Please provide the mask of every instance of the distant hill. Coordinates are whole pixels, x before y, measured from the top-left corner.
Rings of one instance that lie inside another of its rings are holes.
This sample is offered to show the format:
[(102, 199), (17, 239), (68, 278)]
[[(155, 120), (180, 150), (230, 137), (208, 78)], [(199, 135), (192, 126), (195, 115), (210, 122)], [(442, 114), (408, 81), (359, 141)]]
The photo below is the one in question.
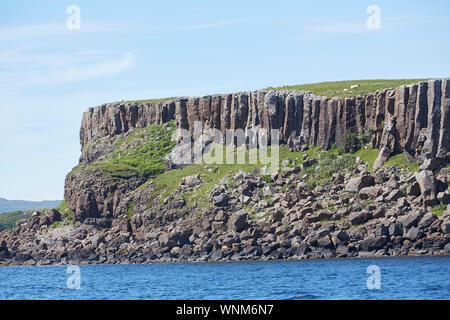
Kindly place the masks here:
[(28, 218), (31, 216), (34, 211), (35, 210), (23, 211), (19, 211), (8, 212), (0, 214), (0, 231), (11, 229), (15, 228), (16, 226), (17, 221)]
[(20, 210), (28, 210), (48, 208), (53, 208), (58, 206), (61, 202), (61, 200), (38, 201), (11, 200), (3, 199), (5, 198), (0, 198), (0, 213), (9, 212)]

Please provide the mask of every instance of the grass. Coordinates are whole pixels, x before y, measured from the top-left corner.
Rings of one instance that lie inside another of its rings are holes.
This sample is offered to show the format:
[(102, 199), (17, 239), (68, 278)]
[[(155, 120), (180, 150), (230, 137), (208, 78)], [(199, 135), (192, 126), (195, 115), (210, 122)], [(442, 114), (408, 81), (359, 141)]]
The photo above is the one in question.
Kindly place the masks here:
[(390, 157), (389, 158), (384, 165), (385, 166), (393, 166), (391, 165), (403, 166), (406, 170), (411, 171), (418, 171), (419, 169), (419, 165), (415, 162), (408, 164), (402, 152), (401, 154), (397, 154)]
[(67, 206), (67, 204), (65, 200), (63, 200), (59, 206), (55, 208), (55, 209), (59, 211), (63, 218), (64, 217), (68, 217), (73, 219), (74, 218), (74, 214), (71, 209)]
[[(165, 172), (149, 180), (146, 184), (151, 183), (153, 187), (153, 191), (150, 195), (151, 200), (160, 195), (160, 201), (164, 201), (174, 192), (181, 182), (184, 177), (200, 174), (202, 183), (191, 190), (184, 192), (184, 197), (187, 207), (191, 207), (195, 204), (202, 208), (212, 206), (209, 196), (214, 187), (225, 177), (229, 177), (230, 188), (237, 187), (232, 179), (233, 176), (240, 171), (251, 173), (255, 167), (261, 169), (265, 164), (259, 161), (254, 164), (249, 164), (249, 151), (244, 152), (237, 152), (245, 155), (245, 164), (196, 164), (187, 166), (179, 170), (173, 170)], [(316, 166), (312, 166), (300, 172), (301, 176), (306, 173), (308, 177), (306, 182), (313, 187), (320, 184), (327, 184), (331, 183), (331, 177), (334, 172), (342, 172), (355, 165), (355, 157), (350, 154), (339, 155), (339, 150), (333, 149), (328, 151), (324, 151), (319, 147), (315, 147), (304, 152), (308, 155), (307, 159), (319, 159), (317, 164), (322, 168), (318, 171), (315, 170)], [(287, 159), (294, 161), (298, 164), (303, 163), (302, 152), (290, 152), (287, 147), (280, 146), (279, 151), (279, 165), (283, 161)], [(273, 183), (269, 175), (263, 175), (263, 180), (269, 183)], [(272, 150), (270, 146), (267, 152), (270, 157)], [(231, 148), (222, 146), (225, 152)]]
[(444, 211), (446, 210), (447, 206), (448, 205), (442, 204), (438, 205), (437, 205), (432, 208), (431, 213), (433, 213), (438, 216), (442, 216)]
[[(241, 170), (248, 173), (252, 172), (254, 168), (263, 168), (266, 164), (258, 160), (255, 164), (249, 163), (250, 151), (241, 152), (222, 145), (224, 158), (226, 152), (234, 152), (236, 160), (236, 154), (245, 154), (245, 163), (241, 164), (237, 163), (229, 164), (195, 164), (187, 166), (179, 170), (173, 170), (165, 172), (155, 177), (147, 182), (153, 184), (153, 191), (151, 195), (152, 199), (161, 194), (161, 201), (167, 198), (178, 186), (184, 177), (200, 174), (202, 182), (199, 187), (184, 193), (184, 197), (188, 207), (196, 203), (201, 207), (207, 207), (212, 205), (208, 197), (215, 185), (228, 175), (232, 176)], [(292, 161), (296, 160), (298, 163), (303, 161), (300, 152), (289, 152), (288, 147), (279, 147), (279, 162), (288, 159)], [(316, 148), (306, 152), (312, 155), (318, 150)], [(267, 151), (269, 158), (272, 150), (270, 146)], [(210, 156), (214, 156), (214, 152), (210, 152)]]
[[(351, 97), (371, 93), (373, 93), (378, 90), (397, 87), (402, 85), (406, 85), (430, 80), (429, 78), (425, 79), (385, 79), (363, 80), (350, 80), (342, 81), (322, 82), (309, 84), (293, 85), (289, 85), (277, 87), (270, 87), (264, 89), (266, 90), (292, 90), (311, 91), (317, 95), (326, 96)], [(161, 98), (137, 100), (121, 101), (114, 102), (116, 103), (130, 104), (135, 103), (141, 103), (139, 104), (150, 103), (155, 104), (167, 101), (175, 100), (178, 97), (169, 97), (167, 98)], [(358, 88), (350, 90), (350, 87), (356, 84), (360, 85)], [(342, 91), (349, 88), (348, 92)]]
[(317, 159), (317, 165), (309, 167), (302, 171), (301, 171), (300, 175), (307, 174), (306, 183), (312, 188), (313, 188), (319, 185), (327, 185), (332, 183), (332, 175), (335, 173), (343, 173), (352, 169), (356, 166), (355, 155), (348, 153), (342, 153), (340, 149), (332, 148), (323, 152), (319, 146), (307, 151), (310, 151), (308, 159)]
[(126, 212), (128, 220), (129, 219), (131, 219), (135, 212), (134, 208), (134, 204), (131, 204), (128, 208), (127, 212)]
[(109, 155), (107, 160), (93, 163), (91, 168), (99, 168), (110, 173), (112, 176), (120, 178), (127, 178), (136, 174), (146, 177), (164, 172), (165, 171), (164, 156), (168, 154), (175, 145), (175, 141), (172, 141), (172, 135), (175, 129), (175, 123), (172, 121), (165, 124), (156, 124), (143, 128), (137, 128), (132, 131), (126, 137), (122, 137), (116, 146), (115, 150)]
[(151, 99), (137, 100), (119, 101), (115, 102), (118, 103), (129, 104), (136, 103), (142, 104), (146, 103), (157, 104), (157, 103), (169, 101), (177, 99), (177, 97), (169, 97), (165, 98), (157, 98)]
[[(405, 169), (410, 172), (414, 172), (419, 170), (419, 165), (415, 162), (408, 164), (405, 157), (402, 152), (401, 153), (390, 156), (383, 166), (386, 167), (396, 165)], [(373, 171), (373, 165), (379, 153), (379, 150), (372, 148), (369, 144), (368, 146), (363, 147), (354, 153), (355, 156), (368, 163), (368, 167), (369, 171)]]
[(55, 209), (59, 211), (61, 215), (61, 221), (57, 221), (55, 222), (46, 229), (55, 229), (60, 228), (66, 226), (74, 226), (79, 224), (74, 220), (75, 216), (73, 212), (67, 205), (66, 201), (64, 199), (59, 206), (55, 208)]
[[(377, 90), (397, 87), (402, 85), (406, 85), (428, 80), (430, 79), (394, 79), (390, 80), (386, 79), (378, 79), (376, 80), (357, 80), (343, 81), (323, 82), (311, 84), (294, 85), (290, 85), (273, 88), (266, 88), (273, 90), (294, 90), (311, 91), (317, 95), (328, 96), (351, 97), (375, 92)], [(358, 88), (350, 90), (350, 87), (356, 84), (360, 85)], [(349, 92), (344, 92), (343, 89), (349, 89)]]
[(363, 147), (354, 153), (355, 156), (368, 163), (368, 169), (372, 169), (374, 163), (379, 154), (379, 150), (373, 148), (369, 145)]

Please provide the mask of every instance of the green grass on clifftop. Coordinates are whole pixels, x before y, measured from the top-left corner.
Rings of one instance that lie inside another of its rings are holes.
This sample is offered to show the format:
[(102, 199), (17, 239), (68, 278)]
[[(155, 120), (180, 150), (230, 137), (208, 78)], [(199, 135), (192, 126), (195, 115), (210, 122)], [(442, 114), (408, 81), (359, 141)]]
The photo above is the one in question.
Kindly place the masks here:
[[(327, 96), (349, 97), (371, 93), (381, 89), (394, 88), (403, 85), (411, 84), (429, 80), (430, 79), (403, 79), (393, 80), (382, 79), (378, 80), (355, 80), (345, 81), (323, 82), (318, 83), (277, 87), (275, 88), (266, 88), (273, 90), (292, 90), (313, 91), (316, 95)], [(359, 85), (358, 88), (350, 90), (352, 85)], [(345, 93), (344, 89), (350, 89)]]
[[(430, 80), (430, 78), (424, 79), (386, 79), (364, 80), (350, 80), (340, 81), (322, 82), (309, 84), (293, 85), (289, 85), (277, 87), (269, 87), (264, 90), (289, 90), (312, 91), (317, 95), (333, 97), (335, 96), (342, 97), (351, 97), (360, 95), (364, 95), (368, 93), (373, 93), (378, 90), (398, 87), (398, 86), (411, 84)], [(163, 98), (149, 99), (122, 101), (121, 103), (127, 104), (134, 103), (156, 103), (168, 101), (177, 99), (174, 97), (170, 97), (168, 98)], [(359, 85), (358, 88), (350, 90), (351, 85)], [(348, 91), (344, 92), (344, 89), (349, 89)]]

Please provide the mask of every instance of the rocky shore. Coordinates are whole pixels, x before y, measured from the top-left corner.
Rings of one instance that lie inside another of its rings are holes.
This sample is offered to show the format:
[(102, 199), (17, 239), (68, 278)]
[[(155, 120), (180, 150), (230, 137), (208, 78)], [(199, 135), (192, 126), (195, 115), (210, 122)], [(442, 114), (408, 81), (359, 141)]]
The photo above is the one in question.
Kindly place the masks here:
[[(0, 263), (6, 265), (84, 264), (99, 263), (141, 263), (187, 261), (228, 261), (362, 257), (424, 255), (450, 255), (450, 228), (449, 189), (442, 191), (449, 184), (450, 168), (441, 169), (436, 180), (431, 171), (425, 170), (415, 173), (403, 171), (395, 166), (383, 169), (374, 174), (366, 171), (366, 164), (361, 163), (345, 175), (333, 174), (331, 185), (311, 187), (302, 181), (302, 167), (286, 161), (280, 172), (274, 174), (268, 179), (264, 179), (257, 171), (250, 173), (240, 172), (223, 180), (215, 186), (210, 195), (213, 206), (204, 210), (201, 215), (183, 209), (186, 205), (182, 197), (170, 203), (157, 205), (128, 219), (124, 217), (112, 220), (112, 226), (99, 220), (95, 225), (82, 223), (52, 229), (48, 227), (63, 218), (56, 209), (36, 213), (30, 219), (20, 222), (15, 230), (1, 232)], [(180, 195), (201, 186), (202, 175), (185, 177), (173, 194)], [(439, 216), (426, 209), (426, 204), (447, 204)], [(146, 201), (134, 199), (135, 208), (144, 205)], [(248, 208), (262, 208), (258, 213)]]

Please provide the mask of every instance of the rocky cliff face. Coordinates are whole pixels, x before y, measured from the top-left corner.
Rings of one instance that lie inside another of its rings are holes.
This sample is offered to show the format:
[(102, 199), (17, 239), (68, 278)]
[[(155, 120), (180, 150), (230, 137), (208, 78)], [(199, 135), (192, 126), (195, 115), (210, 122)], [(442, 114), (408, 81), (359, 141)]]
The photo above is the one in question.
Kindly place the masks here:
[(349, 134), (359, 137), (367, 134), (373, 147), (381, 151), (373, 167), (380, 168), (391, 154), (403, 152), (407, 159), (414, 159), (425, 169), (435, 169), (450, 159), (450, 80), (433, 80), (350, 98), (332, 98), (317, 96), (309, 92), (291, 91), (260, 91), (198, 97), (183, 98), (157, 103), (123, 103), (107, 104), (90, 109), (83, 114), (80, 132), (80, 140), (83, 152), (78, 168), (88, 168), (75, 174), (68, 174), (65, 185), (65, 199), (79, 221), (95, 219), (118, 217), (127, 210), (128, 203), (123, 204), (123, 195), (145, 183), (147, 177), (132, 173), (125, 179), (93, 169), (92, 163), (104, 159), (115, 150), (117, 143), (135, 129), (147, 128), (151, 125), (174, 121), (176, 128), (187, 129), (193, 136), (195, 121), (201, 121), (204, 130), (211, 128), (219, 129), (223, 134), (228, 129), (263, 128), (268, 130), (279, 129), (281, 143), (289, 146), (292, 151), (304, 150), (314, 146), (319, 146), (326, 150), (333, 146), (342, 147)]
[[(393, 89), (388, 89), (365, 95), (351, 98), (332, 98), (317, 96), (311, 93), (296, 91), (260, 91), (198, 97), (183, 98), (154, 104), (150, 103), (108, 104), (89, 109), (83, 116), (80, 133), (80, 141), (83, 149), (93, 141), (105, 136), (113, 136), (125, 133), (134, 128), (140, 128), (153, 124), (175, 120), (177, 128), (184, 128), (193, 132), (194, 121), (202, 121), (204, 128), (216, 128), (220, 130), (254, 128), (277, 129), (281, 131), (280, 141), (298, 150), (302, 145), (319, 146), (328, 150), (335, 142), (337, 147), (342, 146), (347, 131), (359, 135), (363, 134), (364, 129), (373, 130), (372, 146), (380, 150), (389, 142), (389, 151), (406, 152), (422, 163), (425, 159), (442, 158), (449, 158), (450, 150), (450, 80), (432, 80)], [(386, 123), (390, 123), (389, 131), (384, 132)]]
[[(80, 134), (82, 153), (79, 164), (66, 177), (65, 198), (68, 208), (35, 213), (30, 219), (19, 222), (16, 229), (0, 232), (0, 265), (22, 264), (87, 263), (143, 263), (157, 261), (229, 261), (267, 259), (305, 259), (316, 258), (415, 255), (438, 255), (450, 253), (450, 146), (449, 134), (450, 80), (434, 80), (351, 98), (330, 98), (297, 91), (261, 91), (179, 99), (153, 104), (123, 103), (109, 104), (89, 109), (83, 116)], [(164, 158), (176, 144), (170, 138), (176, 127), (186, 129), (193, 134), (195, 121), (201, 121), (204, 129), (215, 128), (221, 130), (255, 128), (279, 129), (282, 146), (280, 169), (269, 176), (263, 173), (263, 166), (194, 165), (178, 170), (165, 171)], [(337, 147), (346, 145), (349, 136), (368, 139), (378, 155), (373, 166), (351, 153), (342, 153)], [(406, 159), (414, 160), (421, 166), (391, 165), (386, 161), (392, 154), (402, 152)]]

